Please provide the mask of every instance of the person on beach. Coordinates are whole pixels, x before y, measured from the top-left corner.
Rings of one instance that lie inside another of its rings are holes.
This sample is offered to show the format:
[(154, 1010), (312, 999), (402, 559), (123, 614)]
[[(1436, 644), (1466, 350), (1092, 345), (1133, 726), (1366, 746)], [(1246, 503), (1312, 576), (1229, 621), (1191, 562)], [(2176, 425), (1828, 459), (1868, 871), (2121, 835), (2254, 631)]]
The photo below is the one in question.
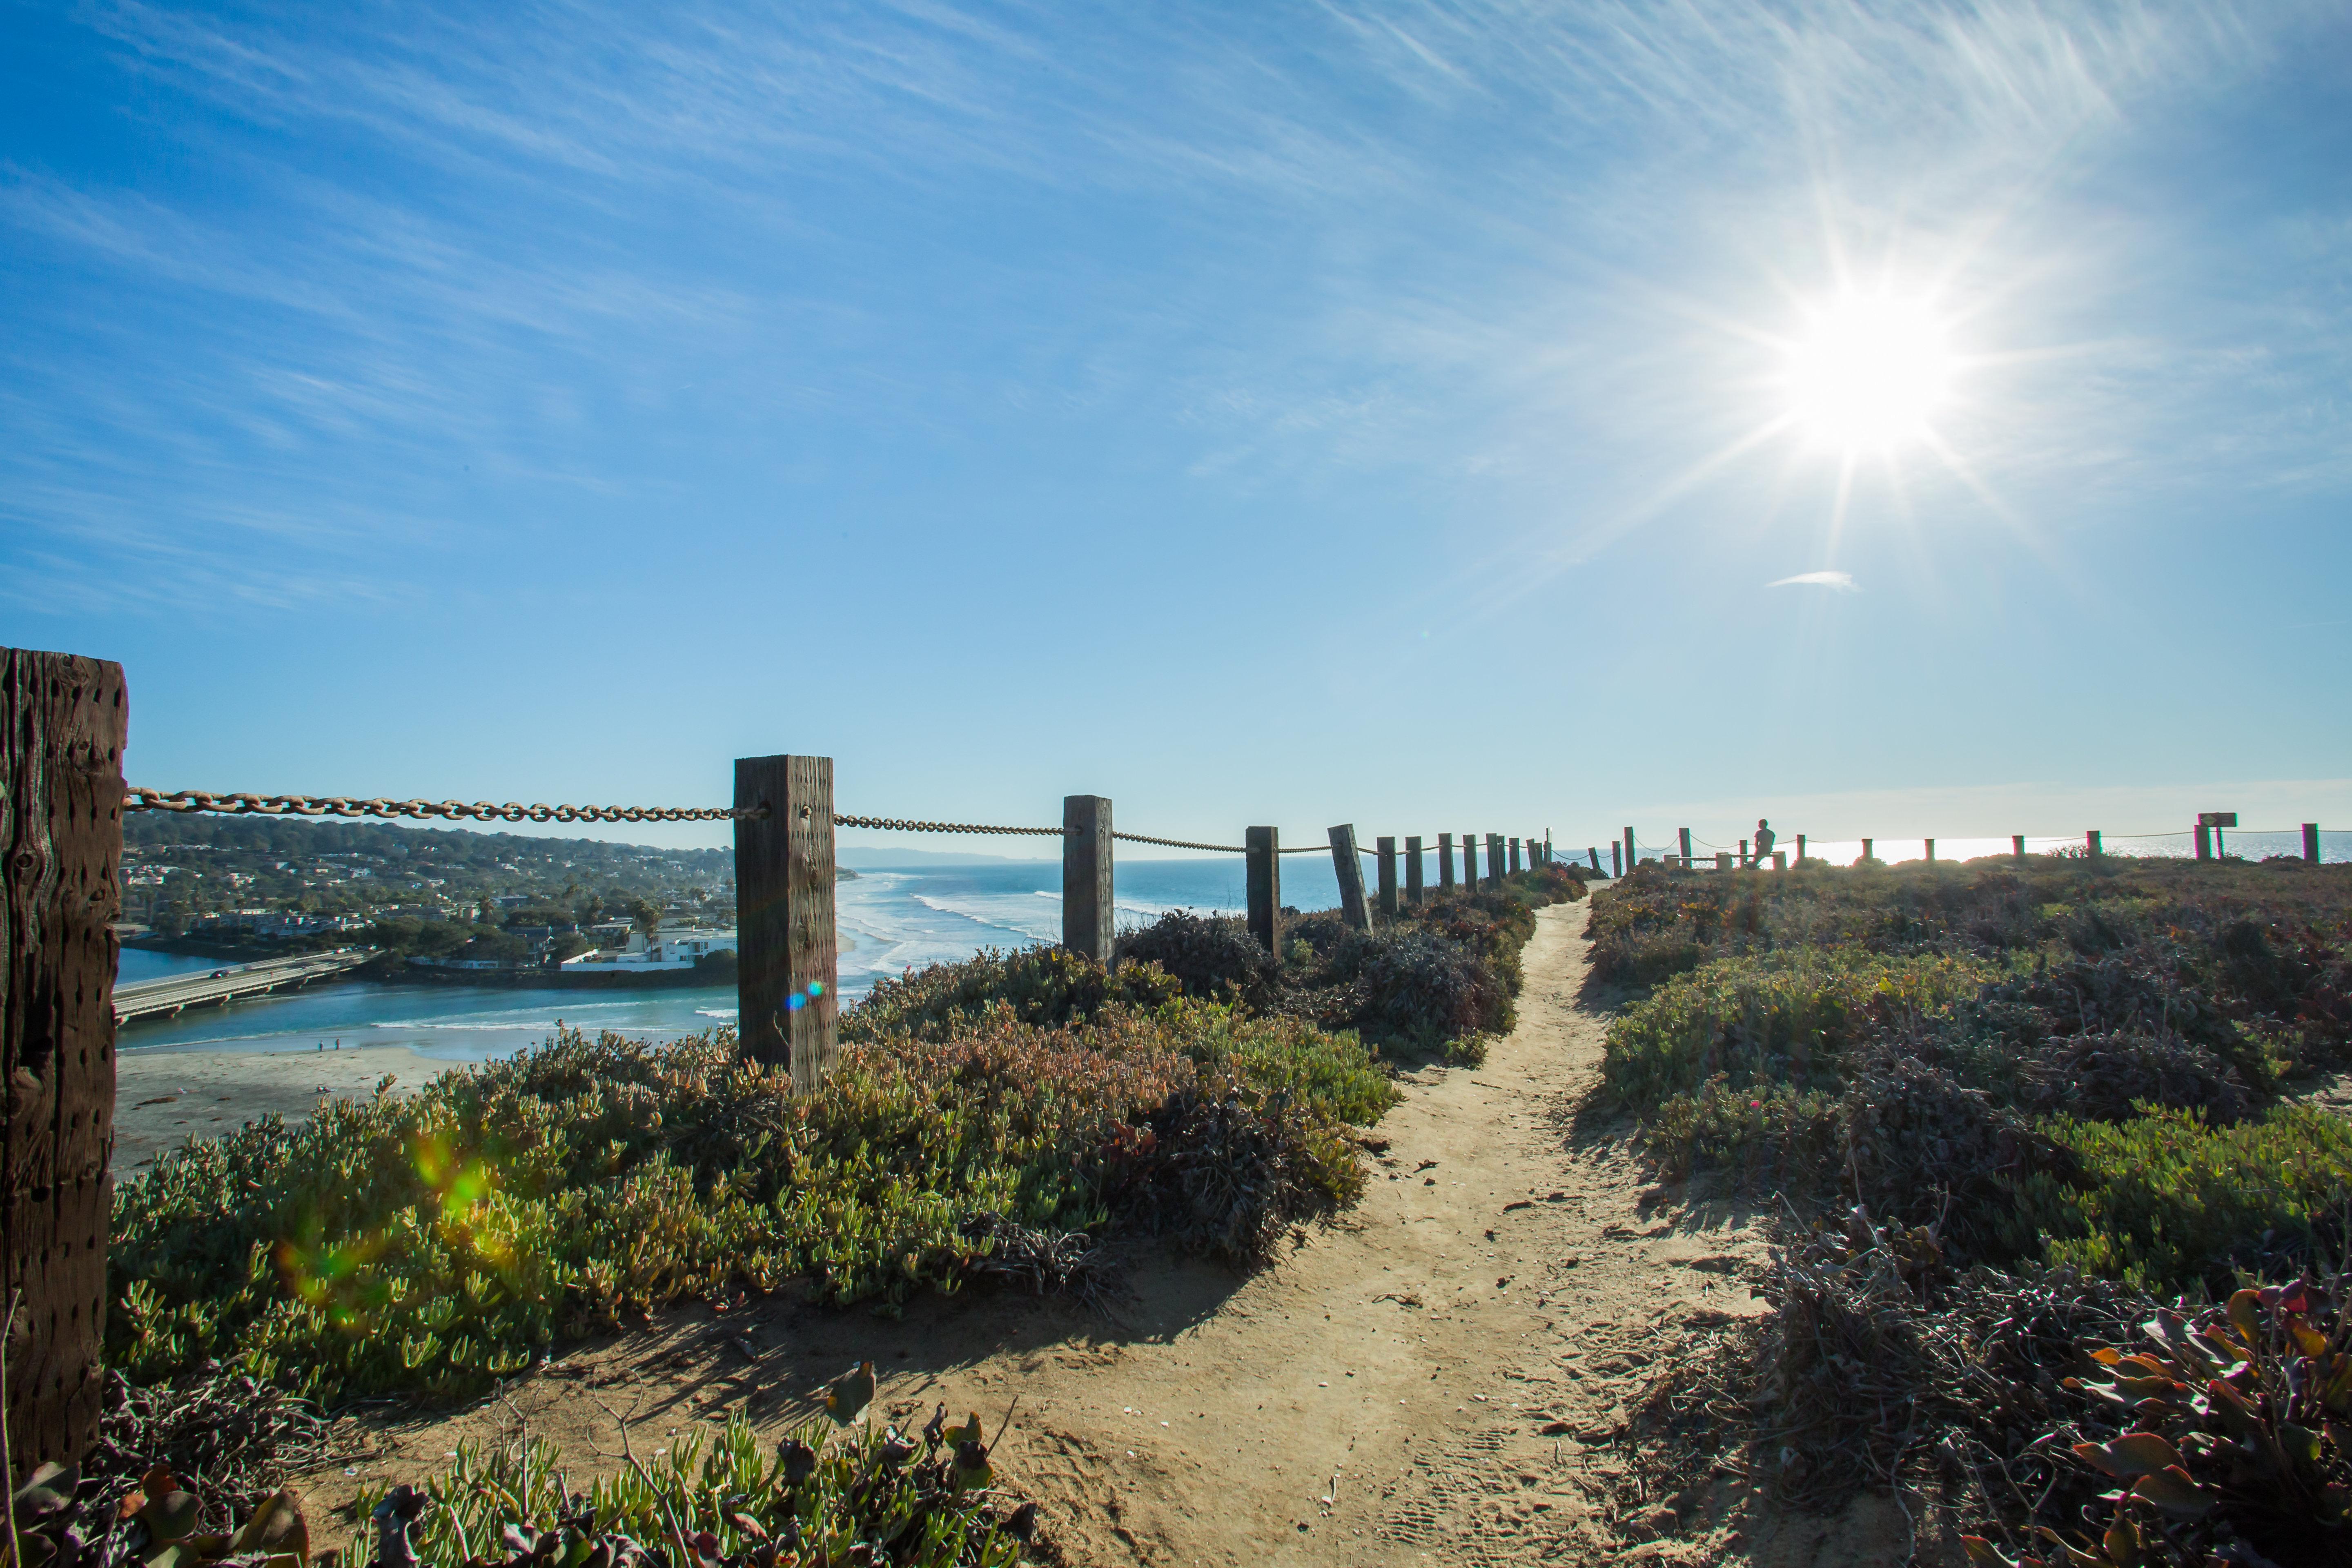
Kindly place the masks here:
[(1753, 856), (1749, 863), (1751, 868), (1759, 868), (1769, 860), (1776, 837), (1767, 820), (1759, 818), (1753, 842)]

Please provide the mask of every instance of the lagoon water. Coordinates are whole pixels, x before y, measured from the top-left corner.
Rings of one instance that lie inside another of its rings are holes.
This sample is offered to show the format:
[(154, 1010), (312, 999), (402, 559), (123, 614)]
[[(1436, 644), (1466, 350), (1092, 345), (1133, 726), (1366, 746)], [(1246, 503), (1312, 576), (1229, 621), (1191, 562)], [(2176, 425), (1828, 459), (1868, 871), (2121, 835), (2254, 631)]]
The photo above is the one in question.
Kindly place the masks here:
[[(559, 1026), (667, 1039), (735, 1022), (736, 997), (732, 986), (629, 992), (551, 987), (500, 987), (353, 982), (126, 1025), (120, 1035), (122, 1050), (289, 1050), (324, 1046), (403, 1045), (430, 1058), (458, 1062), (495, 1059), (549, 1038)], [(878, 978), (934, 963), (961, 960), (985, 947), (1011, 948), (1059, 940), (1060, 863), (1042, 860), (958, 867), (869, 869), (838, 885), (839, 978), (845, 1002), (863, 997)], [(1116, 866), (1116, 905), (1122, 925), (1143, 924), (1171, 908), (1239, 913), (1245, 900), (1244, 858), (1237, 855), (1207, 859), (1123, 861)], [(1283, 857), (1283, 901), (1308, 910), (1338, 902), (1337, 880), (1328, 853)], [(127, 949), (117, 975), (125, 983), (219, 966), (222, 961)]]

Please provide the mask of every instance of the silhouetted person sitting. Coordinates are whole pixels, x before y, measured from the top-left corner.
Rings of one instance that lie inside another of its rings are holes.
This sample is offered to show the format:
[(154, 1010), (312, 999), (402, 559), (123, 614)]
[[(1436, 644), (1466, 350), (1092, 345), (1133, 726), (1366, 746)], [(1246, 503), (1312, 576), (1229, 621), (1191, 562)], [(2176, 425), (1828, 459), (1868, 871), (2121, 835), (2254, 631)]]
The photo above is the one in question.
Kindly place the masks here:
[(1754, 855), (1749, 863), (1752, 868), (1759, 868), (1769, 860), (1777, 837), (1765, 819), (1759, 819), (1753, 841)]

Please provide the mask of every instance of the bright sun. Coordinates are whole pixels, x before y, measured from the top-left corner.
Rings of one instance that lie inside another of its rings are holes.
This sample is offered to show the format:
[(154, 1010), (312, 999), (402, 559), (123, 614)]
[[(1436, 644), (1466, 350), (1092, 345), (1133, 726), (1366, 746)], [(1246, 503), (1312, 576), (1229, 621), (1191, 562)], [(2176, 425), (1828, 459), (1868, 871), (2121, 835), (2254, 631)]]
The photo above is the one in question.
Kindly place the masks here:
[(1944, 323), (1925, 301), (1847, 291), (1809, 312), (1804, 329), (1787, 350), (1786, 382), (1791, 419), (1811, 442), (1852, 455), (1864, 450), (1888, 451), (1930, 434), (1930, 419), (1949, 399), (1955, 363)]

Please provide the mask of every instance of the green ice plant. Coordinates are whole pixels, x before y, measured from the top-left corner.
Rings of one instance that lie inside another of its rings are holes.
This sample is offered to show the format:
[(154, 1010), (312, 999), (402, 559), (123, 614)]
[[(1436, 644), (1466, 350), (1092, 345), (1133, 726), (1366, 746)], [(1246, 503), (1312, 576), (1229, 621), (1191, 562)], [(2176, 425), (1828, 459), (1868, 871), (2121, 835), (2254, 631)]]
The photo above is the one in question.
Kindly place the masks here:
[[(897, 1304), (919, 1290), (958, 1290), (990, 1256), (1004, 1226), (1052, 1235), (1102, 1234), (1146, 1198), (1150, 1223), (1191, 1237), (1262, 1237), (1265, 1226), (1351, 1201), (1360, 1182), (1350, 1144), (1334, 1130), (1381, 1114), (1392, 1093), (1361, 1045), (1289, 1018), (1251, 1019), (1213, 1005), (1175, 998), (1147, 1011), (1109, 1004), (1091, 1021), (1043, 1028), (996, 1006), (933, 1040), (898, 1036), (850, 1047), (821, 1092), (795, 1097), (785, 1076), (741, 1058), (725, 1032), (661, 1047), (572, 1033), (511, 1060), (443, 1075), (413, 1100), (330, 1104), (299, 1127), (270, 1117), (215, 1142), (184, 1145), (117, 1188), (108, 1357), (137, 1383), (168, 1377), (211, 1359), (232, 1360), (297, 1392), (329, 1400), (391, 1391), (457, 1398), (518, 1371), (563, 1336), (616, 1324), (669, 1303), (807, 1280), (823, 1300)], [(1199, 1156), (1188, 1131), (1209, 1101), (1257, 1128), (1283, 1176), (1202, 1229), (1170, 1208), (1194, 1202), (1159, 1180), (1159, 1166)]]

